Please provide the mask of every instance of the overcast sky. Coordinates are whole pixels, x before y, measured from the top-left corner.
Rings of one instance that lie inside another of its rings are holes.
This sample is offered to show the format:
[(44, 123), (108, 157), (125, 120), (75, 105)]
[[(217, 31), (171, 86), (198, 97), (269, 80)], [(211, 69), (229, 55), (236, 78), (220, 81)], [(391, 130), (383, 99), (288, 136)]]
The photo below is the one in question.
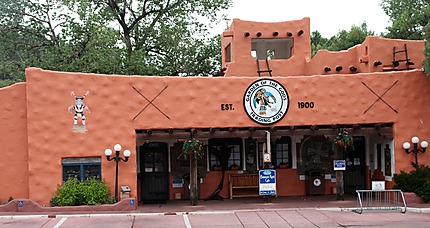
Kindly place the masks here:
[[(329, 38), (337, 33), (341, 29), (349, 30), (352, 25), (359, 25), (363, 22), (367, 23), (369, 29), (375, 32), (375, 35), (379, 35), (382, 32), (384, 32), (386, 27), (390, 25), (388, 16), (386, 16), (380, 5), (381, 0), (285, 0), (233, 0), (234, 5), (226, 12), (229, 19), (237, 18), (245, 20), (264, 22), (277, 22), (302, 19), (309, 16), (311, 24), (311, 31), (319, 30), (323, 37)], [(213, 29), (216, 34), (222, 33), (226, 28), (226, 23), (222, 22)]]

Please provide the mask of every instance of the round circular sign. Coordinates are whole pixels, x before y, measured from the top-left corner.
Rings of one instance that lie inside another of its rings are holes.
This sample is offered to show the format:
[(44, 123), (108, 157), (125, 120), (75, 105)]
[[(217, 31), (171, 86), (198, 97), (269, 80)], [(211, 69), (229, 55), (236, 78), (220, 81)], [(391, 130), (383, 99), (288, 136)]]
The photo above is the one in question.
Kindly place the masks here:
[(316, 186), (317, 187), (321, 185), (321, 180), (319, 179), (314, 179), (313, 183), (315, 187)]
[(245, 110), (248, 116), (253, 120), (258, 123), (263, 124), (271, 124), (275, 123), (279, 121), (284, 117), (288, 110), (289, 104), (289, 97), (287, 92), (283, 85), (276, 81), (271, 79), (262, 79), (252, 83), (247, 89), (244, 95), (244, 104)]

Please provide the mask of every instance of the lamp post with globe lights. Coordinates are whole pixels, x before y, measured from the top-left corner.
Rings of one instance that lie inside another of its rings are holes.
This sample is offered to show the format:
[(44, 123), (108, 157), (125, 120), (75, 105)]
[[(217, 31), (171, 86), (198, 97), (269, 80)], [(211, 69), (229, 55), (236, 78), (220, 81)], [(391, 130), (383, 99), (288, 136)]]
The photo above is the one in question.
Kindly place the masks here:
[(116, 168), (115, 185), (115, 201), (118, 202), (118, 165), (119, 161), (127, 162), (131, 154), (131, 151), (129, 150), (124, 150), (123, 154), (125, 158), (121, 158), (120, 156), (121, 146), (120, 144), (115, 144), (114, 148), (115, 152), (115, 157), (111, 157), (112, 153), (112, 150), (110, 149), (106, 149), (105, 152), (106, 157), (108, 161), (110, 161), (114, 160), (116, 164)]
[(409, 142), (405, 142), (403, 143), (403, 147), (405, 150), (405, 151), (407, 154), (414, 153), (415, 157), (415, 166), (417, 170), (418, 168), (418, 159), (417, 154), (420, 152), (424, 153), (425, 152), (427, 147), (428, 147), (428, 142), (426, 141), (422, 141), (420, 145), (421, 147), (421, 149), (418, 148), (419, 139), (417, 136), (413, 136), (415, 137), (412, 137), (411, 142), (413, 143), (413, 147), (412, 150), (408, 150), (412, 147), (411, 146)]

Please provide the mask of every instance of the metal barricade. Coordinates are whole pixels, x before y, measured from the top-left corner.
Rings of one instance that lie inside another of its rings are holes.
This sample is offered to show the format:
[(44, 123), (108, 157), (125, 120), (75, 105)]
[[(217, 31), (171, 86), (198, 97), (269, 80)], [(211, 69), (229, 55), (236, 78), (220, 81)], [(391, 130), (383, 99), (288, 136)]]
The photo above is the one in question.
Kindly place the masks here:
[(354, 211), (361, 214), (363, 211), (374, 212), (386, 212), (397, 211), (405, 213), (407, 208), (404, 196), (402, 190), (356, 190), (358, 196), (357, 200), (360, 207)]

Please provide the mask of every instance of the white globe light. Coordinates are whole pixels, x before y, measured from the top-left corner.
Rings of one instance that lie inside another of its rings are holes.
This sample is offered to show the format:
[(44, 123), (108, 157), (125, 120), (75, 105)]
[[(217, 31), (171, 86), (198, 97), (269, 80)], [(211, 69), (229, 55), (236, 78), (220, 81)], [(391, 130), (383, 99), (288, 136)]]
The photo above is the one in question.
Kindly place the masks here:
[(411, 145), (409, 144), (411, 143), (406, 142), (403, 144), (403, 148), (407, 150), (408, 149), (409, 149)]
[(120, 151), (121, 149), (121, 145), (119, 144), (115, 144), (114, 149), (116, 151)]
[(422, 149), (423, 148), (427, 148), (428, 146), (428, 142), (426, 141), (422, 141), (421, 144)]
[(112, 154), (112, 150), (110, 149), (106, 149), (105, 152), (106, 157), (107, 156), (111, 156)]
[(130, 157), (131, 153), (131, 151), (129, 150), (125, 150), (124, 153), (125, 158), (126, 157)]
[(411, 141), (413, 142), (411, 143), (415, 143), (414, 144), (419, 142), (419, 138), (417, 136), (413, 136), (415, 137), (412, 137)]

